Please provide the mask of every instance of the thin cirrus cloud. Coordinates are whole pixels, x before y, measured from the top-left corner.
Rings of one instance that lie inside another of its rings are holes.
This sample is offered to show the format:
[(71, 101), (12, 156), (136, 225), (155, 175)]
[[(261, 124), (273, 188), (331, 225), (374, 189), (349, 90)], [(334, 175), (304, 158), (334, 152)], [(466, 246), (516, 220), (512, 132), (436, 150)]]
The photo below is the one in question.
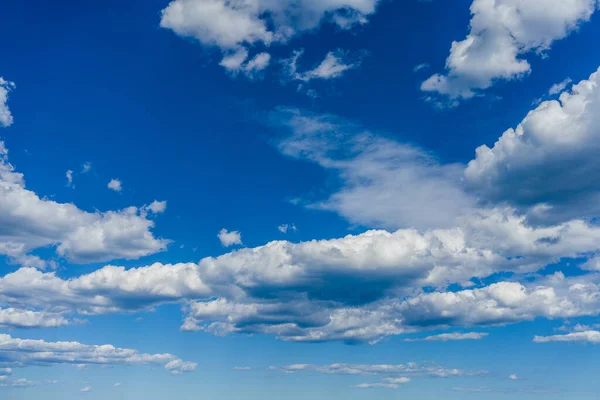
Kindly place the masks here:
[(95, 212), (86, 212), (69, 203), (60, 203), (39, 197), (36, 193), (26, 188), (23, 174), (16, 172), (14, 166), (8, 162), (8, 150), (0, 140), (0, 226), (0, 254), (7, 256), (19, 264), (40, 267), (44, 267), (45, 263), (37, 257), (29, 254), (32, 250), (49, 246), (56, 246), (56, 253), (74, 263), (102, 262), (114, 259), (134, 259), (165, 250), (169, 241), (154, 237), (151, 230), (154, 226), (154, 221), (148, 218), (146, 208), (131, 207), (117, 211)]
[(477, 340), (480, 340), (488, 336), (488, 333), (471, 332), (469, 333), (448, 333), (430, 336), (422, 338), (412, 339), (406, 339), (403, 341), (407, 342), (430, 341), (428, 342), (437, 341), (443, 342), (452, 341)]
[(517, 79), (531, 72), (531, 66), (525, 57), (532, 52), (539, 54), (547, 52), (555, 41), (566, 37), (591, 18), (598, 6), (597, 0), (502, 0), (498, 1), (480, 0), (473, 0), (470, 10), (472, 15), (468, 35), (463, 41), (453, 41), (446, 63), (446, 73), (435, 74), (421, 84), (421, 90), (430, 94), (449, 98), (453, 104), (462, 99), (467, 99), (477, 95), (494, 84), (497, 80), (510, 80)]
[(285, 43), (292, 38), (306, 32), (312, 31), (325, 21), (332, 23), (343, 29), (350, 29), (354, 26), (366, 23), (369, 16), (375, 12), (379, 0), (358, 0), (342, 3), (336, 0), (325, 0), (321, 1), (299, 0), (280, 2), (265, 0), (252, 1), (244, 0), (235, 3), (224, 0), (173, 0), (162, 12), (160, 26), (171, 30), (181, 36), (194, 38), (205, 46), (219, 48), (223, 54), (221, 65), (230, 71), (263, 70), (269, 62), (264, 54), (257, 60), (263, 51), (248, 61), (250, 49), (256, 47), (268, 48), (272, 45)]
[(118, 348), (111, 345), (87, 345), (76, 342), (49, 342), (42, 340), (21, 339), (5, 334), (0, 334), (0, 350), (3, 356), (0, 362), (0, 367), (19, 368), (32, 366), (79, 365), (113, 366), (120, 365), (156, 365), (163, 366), (166, 371), (174, 374), (195, 371), (197, 363), (183, 361), (174, 355), (166, 353), (162, 354), (153, 354), (141, 353), (134, 349)]
[(14, 83), (6, 80), (0, 77), (0, 126), (7, 127), (13, 124), (14, 119), (8, 106), (9, 93), (16, 87)]
[(304, 49), (295, 51), (291, 57), (280, 62), (284, 65), (285, 73), (288, 79), (297, 81), (308, 82), (314, 79), (326, 80), (338, 78), (344, 75), (347, 71), (358, 68), (362, 61), (360, 57), (350, 57), (347, 53), (340, 49), (334, 52), (328, 52), (324, 59), (312, 69), (302, 72), (298, 72), (298, 61), (304, 53)]
[(535, 336), (534, 341), (536, 343), (565, 342), (578, 342), (585, 343), (600, 344), (600, 331), (585, 331), (581, 332), (576, 332), (563, 335), (545, 336)]

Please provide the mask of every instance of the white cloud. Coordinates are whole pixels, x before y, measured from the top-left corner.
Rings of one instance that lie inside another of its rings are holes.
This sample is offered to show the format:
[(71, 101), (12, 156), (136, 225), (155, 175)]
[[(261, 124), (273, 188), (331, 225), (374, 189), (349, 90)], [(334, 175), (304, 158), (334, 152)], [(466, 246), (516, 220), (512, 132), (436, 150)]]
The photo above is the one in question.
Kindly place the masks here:
[(87, 173), (91, 171), (92, 167), (92, 163), (88, 161), (89, 162), (84, 162), (84, 164), (82, 166), (82, 173)]
[[(181, 303), (187, 315), (181, 330), (207, 332), (220, 335), (236, 332), (270, 334), (290, 341), (370, 341), (386, 336), (425, 330), (435, 327), (488, 325), (516, 322), (537, 317), (562, 318), (596, 314), (600, 305), (579, 300), (599, 291), (593, 274), (582, 287), (579, 281), (554, 278), (552, 282), (536, 282), (534, 287), (505, 281), (485, 288), (454, 292), (418, 294), (420, 287), (434, 287), (442, 289), (453, 283), (469, 285), (472, 277), (482, 278), (501, 271), (523, 273), (535, 271), (561, 257), (573, 257), (596, 250), (600, 241), (600, 230), (581, 221), (555, 227), (534, 229), (523, 225), (523, 220), (512, 216), (492, 214), (473, 224), (473, 231), (454, 229), (428, 231), (400, 230), (396, 232), (371, 231), (338, 239), (292, 243), (285, 241), (275, 241), (259, 247), (242, 249), (217, 257), (206, 257), (198, 263), (168, 265), (160, 264), (126, 270), (122, 267), (108, 266), (91, 273), (68, 279), (59, 278), (54, 271), (46, 273), (30, 268), (23, 268), (0, 279), (0, 300), (17, 308), (33, 308), (53, 312), (95, 314), (144, 310), (166, 303)], [(512, 303), (503, 296), (518, 295), (522, 302)], [(410, 297), (402, 303), (396, 299)]]
[(159, 201), (155, 200), (149, 205), (144, 207), (144, 209), (148, 210), (155, 214), (159, 214), (164, 212), (166, 209), (167, 205), (167, 201)]
[(347, 364), (341, 363), (326, 365), (304, 364), (294, 364), (281, 367), (270, 366), (269, 370), (279, 371), (284, 373), (313, 372), (329, 375), (347, 375), (370, 376), (385, 376), (393, 378), (387, 382), (396, 383), (406, 383), (411, 380), (401, 375), (437, 377), (443, 378), (452, 377), (478, 376), (487, 374), (487, 371), (469, 371), (453, 368), (448, 368), (435, 364), (421, 364), (411, 362), (404, 364), (396, 364), (392, 365), (384, 364), (373, 365), (365, 364)]
[(226, 54), (220, 63), (220, 65), (227, 69), (230, 73), (235, 74), (242, 72), (249, 77), (253, 77), (258, 73), (264, 70), (269, 65), (271, 58), (270, 54), (264, 52), (258, 54), (250, 60), (248, 60), (248, 51), (244, 48), (240, 47)]
[(116, 383), (112, 386), (117, 387), (121, 386), (121, 383), (118, 382)]
[(115, 259), (134, 259), (161, 251), (166, 248), (168, 241), (155, 238), (151, 232), (154, 223), (142, 215), (142, 211), (134, 206), (118, 211), (96, 212), (86, 212), (69, 203), (58, 203), (41, 197), (26, 188), (23, 174), (18, 173), (8, 161), (8, 151), (0, 140), (0, 253), (27, 265), (41, 266), (42, 260), (38, 257), (27, 254), (32, 250), (43, 247), (56, 246), (56, 253), (75, 263), (100, 262)]
[(67, 186), (70, 187), (74, 188), (73, 183), (73, 172), (72, 170), (68, 170), (66, 173), (67, 182)]
[(559, 83), (552, 85), (548, 92), (549, 95), (554, 95), (558, 94), (562, 92), (566, 89), (568, 85), (572, 83), (572, 81), (570, 78), (566, 78), (566, 79)]
[(222, 229), (217, 235), (220, 241), (223, 246), (228, 247), (235, 245), (242, 245), (241, 234), (239, 231), (232, 231), (230, 232), (226, 229)]
[(10, 329), (11, 328), (41, 328), (58, 327), (68, 325), (69, 321), (65, 318), (57, 314), (36, 311), (22, 310), (11, 308), (0, 308), (0, 328)]
[(122, 183), (120, 180), (116, 179), (111, 179), (108, 184), (107, 187), (112, 190), (117, 192), (121, 192), (122, 190)]
[(232, 369), (238, 371), (248, 371), (253, 369), (251, 367), (243, 366), (235, 366), (237, 367), (233, 367)]
[(580, 342), (596, 344), (600, 343), (600, 331), (584, 331), (563, 335), (545, 336), (535, 336), (534, 342), (539, 343), (562, 342)]
[(422, 70), (430, 68), (430, 64), (426, 63), (416, 65), (413, 69), (413, 72), (417, 73), (418, 72)]
[(481, 340), (489, 335), (486, 333), (470, 332), (472, 333), (448, 333), (430, 336), (420, 339), (405, 339), (405, 342), (428, 341), (440, 341), (444, 342), (451, 341), (476, 340)]
[(558, 101), (553, 100), (544, 102), (528, 114), (516, 128), (507, 130), (491, 148), (485, 145), (478, 147), (475, 160), (471, 161), (465, 171), (465, 177), (470, 186), (484, 199), (491, 202), (507, 202), (525, 211), (532, 222), (543, 224), (554, 223), (573, 218), (596, 217), (600, 211), (600, 182), (597, 178), (600, 162), (597, 153), (600, 148), (600, 71), (596, 71), (587, 79), (573, 86), (572, 92), (563, 92)]
[(495, 81), (515, 79), (531, 72), (531, 66), (524, 57), (531, 52), (542, 53), (550, 49), (553, 42), (564, 38), (589, 19), (598, 6), (597, 0), (548, 0), (544, 1), (534, 0), (473, 0), (470, 10), (472, 14), (469, 35), (462, 41), (452, 43), (450, 54), (446, 61), (446, 74), (435, 74), (422, 84), (421, 89), (428, 92), (435, 92), (453, 99), (474, 97), (481, 90), (491, 87)]
[(8, 127), (12, 124), (14, 120), (12, 115), (7, 105), (10, 92), (15, 88), (15, 84), (13, 82), (7, 81), (0, 77), (0, 126)]
[(295, 224), (283, 224), (279, 226), (278, 225), (278, 230), (282, 233), (286, 234), (289, 231), (287, 230), (295, 231), (293, 232), (297, 231)]
[(86, 386), (82, 388), (81, 387), (80, 392), (88, 392), (92, 391), (92, 388), (90, 386)]
[(510, 380), (518, 380), (521, 379), (517, 376), (519, 375), (513, 374), (511, 374), (509, 377)]
[(35, 386), (39, 384), (39, 382), (31, 381), (28, 380), (24, 378), (18, 378), (20, 379), (4, 380), (0, 380), (0, 387), (12, 387), (23, 388)]
[(596, 315), (600, 313), (600, 274), (574, 278), (566, 278), (560, 272), (547, 278), (526, 285), (516, 282), (501, 282), (482, 288), (452, 292), (440, 292), (424, 294), (408, 299), (400, 305), (399, 313), (404, 319), (404, 324), (419, 326), (469, 326), (498, 325), (530, 320), (540, 317), (552, 319)]
[(456, 164), (442, 165), (430, 154), (412, 145), (397, 142), (375, 134), (357, 125), (331, 115), (315, 115), (295, 109), (280, 108), (271, 114), (271, 125), (277, 128), (284, 128), (290, 133), (279, 140), (279, 149), (284, 155), (313, 162), (336, 174), (341, 182), (341, 187), (325, 201), (311, 201), (309, 206), (320, 209), (335, 211), (355, 223), (367, 226), (394, 229), (402, 227), (429, 228), (435, 227), (442, 228), (456, 225), (456, 218), (470, 211), (475, 205), (474, 199), (464, 193), (461, 182), (464, 166)]
[(141, 353), (133, 349), (117, 348), (111, 345), (87, 345), (76, 342), (47, 342), (43, 340), (19, 339), (6, 334), (0, 334), (0, 350), (3, 356), (0, 362), (0, 366), (17, 367), (40, 366), (48, 366), (65, 364), (74, 365), (97, 365), (101, 366), (120, 365), (162, 365), (168, 372), (177, 373), (193, 371), (196, 367), (195, 363), (185, 362), (173, 355), (168, 353), (158, 354), (151, 354)]
[(403, 384), (410, 382), (410, 378), (402, 377), (398, 378), (384, 378), (383, 382), (373, 383), (363, 383), (352, 386), (354, 388), (383, 388), (398, 389), (402, 383)]
[(297, 80), (307, 82), (316, 79), (328, 80), (341, 77), (346, 71), (358, 68), (361, 63), (361, 59), (357, 58), (352, 60), (343, 50), (339, 49), (334, 52), (328, 52), (324, 59), (312, 69), (304, 72), (298, 72), (297, 61), (303, 54), (305, 50), (298, 50), (294, 52), (291, 58), (282, 60), (287, 77), (291, 80)]
[[(161, 27), (170, 29), (181, 36), (194, 38), (204, 45), (218, 47), (226, 55), (220, 64), (229, 69), (233, 66), (239, 68), (248, 54), (248, 49), (256, 47), (268, 47), (273, 44), (284, 43), (293, 37), (316, 28), (326, 19), (344, 29), (349, 29), (354, 25), (366, 23), (367, 17), (374, 13), (378, 0), (351, 0), (347, 1), (331, 0), (316, 1), (310, 0), (275, 1), (269, 0), (242, 0), (234, 2), (223, 0), (174, 0), (163, 10), (160, 23)], [(237, 60), (231, 59), (231, 54), (237, 54)], [(265, 60), (263, 55), (262, 66)]]

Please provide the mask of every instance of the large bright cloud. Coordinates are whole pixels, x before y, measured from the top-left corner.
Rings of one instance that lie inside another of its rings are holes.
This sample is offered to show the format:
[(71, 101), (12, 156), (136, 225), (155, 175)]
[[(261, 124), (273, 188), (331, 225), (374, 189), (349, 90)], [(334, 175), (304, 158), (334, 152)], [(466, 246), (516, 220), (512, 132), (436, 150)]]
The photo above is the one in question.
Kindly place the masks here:
[(498, 79), (508, 80), (517, 78), (531, 71), (531, 66), (523, 56), (531, 52), (542, 53), (549, 50), (554, 41), (565, 38), (580, 25), (589, 20), (598, 6), (597, 0), (473, 0), (471, 7), (472, 18), (470, 24), (470, 32), (464, 40), (452, 43), (450, 54), (446, 61), (447, 73), (433, 75), (421, 85), (421, 89), (427, 92), (435, 92), (453, 99), (473, 97), (481, 90), (488, 88)]
[(525, 211), (532, 220), (538, 223), (554, 223), (572, 218), (595, 217), (600, 213), (600, 160), (597, 156), (600, 146), (600, 70), (572, 87), (572, 91), (561, 93), (560, 99), (543, 102), (535, 109), (514, 129), (507, 130), (491, 148), (485, 145), (478, 148), (476, 157), (465, 170), (465, 176), (471, 187), (486, 200), (493, 202), (507, 202)]
[[(481, 217), (476, 231), (464, 231), (459, 228), (421, 232), (413, 230), (371, 231), (338, 239), (293, 243), (278, 240), (256, 248), (245, 248), (217, 257), (206, 257), (198, 263), (160, 264), (130, 269), (108, 266), (91, 273), (64, 280), (54, 272), (43, 272), (33, 268), (24, 268), (0, 278), (0, 301), (15, 308), (32, 308), (66, 316), (140, 311), (165, 303), (181, 303), (187, 315), (182, 329), (188, 331), (206, 331), (214, 334), (241, 333), (264, 333), (294, 341), (320, 341), (333, 340), (356, 341), (373, 340), (387, 335), (418, 331), (434, 326), (464, 326), (508, 323), (540, 316), (551, 318), (594, 314), (597, 310), (595, 302), (583, 307), (566, 308), (554, 314), (542, 306), (550, 306), (546, 298), (555, 290), (553, 299), (579, 302), (563, 281), (558, 280), (546, 290), (508, 282), (457, 293), (448, 292), (419, 294), (422, 287), (436, 287), (442, 290), (453, 284), (472, 285), (472, 277), (486, 277), (496, 272), (509, 271), (519, 274), (534, 271), (563, 257), (573, 257), (598, 250), (600, 229), (579, 221), (553, 227), (536, 229), (523, 225), (523, 220), (513, 216), (500, 215)], [(518, 294), (523, 302), (514, 307), (501, 302), (498, 292)], [(585, 293), (597, 293), (597, 287), (589, 283)], [(484, 310), (477, 309), (478, 305), (486, 305)], [(408, 296), (403, 304), (397, 300)]]
[(9, 368), (45, 365), (49, 366), (62, 364), (79, 365), (99, 365), (104, 366), (127, 365), (161, 365), (169, 372), (173, 374), (194, 371), (197, 365), (196, 363), (184, 361), (174, 355), (166, 353), (160, 354), (153, 354), (141, 353), (134, 349), (118, 348), (112, 345), (88, 345), (77, 342), (47, 342), (43, 340), (19, 339), (6, 334), (0, 334), (0, 351), (2, 355), (0, 366)]
[(194, 38), (206, 46), (214, 46), (220, 48), (225, 55), (221, 65), (232, 71), (265, 68), (266, 55), (258, 62), (247, 61), (249, 49), (254, 46), (267, 47), (275, 43), (282, 43), (299, 34), (317, 28), (322, 21), (328, 20), (345, 30), (356, 24), (364, 24), (368, 16), (374, 13), (378, 0), (241, 0), (237, 1), (217, 0), (174, 0), (162, 11), (161, 26), (172, 30), (179, 35)]
[(164, 207), (157, 208), (155, 203), (143, 208), (131, 207), (118, 211), (96, 212), (86, 212), (69, 203), (60, 203), (39, 197), (36, 193), (26, 188), (23, 174), (16, 172), (14, 167), (8, 162), (8, 150), (0, 140), (0, 254), (8, 256), (20, 263), (31, 264), (38, 266), (43, 263), (35, 257), (27, 255), (31, 251), (40, 247), (56, 246), (56, 253), (75, 263), (100, 262), (116, 259), (134, 259), (161, 251), (166, 248), (168, 241), (154, 237), (151, 230), (154, 226), (153, 220), (148, 218), (148, 212), (163, 211)]

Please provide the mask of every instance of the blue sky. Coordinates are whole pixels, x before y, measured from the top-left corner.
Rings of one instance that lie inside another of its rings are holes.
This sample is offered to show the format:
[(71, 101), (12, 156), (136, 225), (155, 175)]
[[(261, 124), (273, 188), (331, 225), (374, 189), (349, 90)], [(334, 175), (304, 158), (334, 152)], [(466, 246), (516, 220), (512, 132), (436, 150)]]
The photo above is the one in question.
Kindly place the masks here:
[(3, 50), (0, 60), (0, 397), (14, 399), (161, 399), (175, 393), (181, 399), (409, 399), (596, 399), (600, 321), (599, 201), (600, 92), (598, 0), (461, 0), (457, 1), (337, 0), (244, 0), (106, 1), (96, 4), (68, 1), (7, 2), (1, 6)]

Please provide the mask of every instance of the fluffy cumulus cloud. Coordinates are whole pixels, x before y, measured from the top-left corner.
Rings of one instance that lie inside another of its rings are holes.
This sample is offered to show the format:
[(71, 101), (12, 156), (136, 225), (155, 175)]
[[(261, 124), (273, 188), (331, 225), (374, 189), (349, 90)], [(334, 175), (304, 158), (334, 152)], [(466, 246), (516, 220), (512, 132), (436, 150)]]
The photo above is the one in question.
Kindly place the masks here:
[(554, 319), (596, 315), (600, 313), (600, 276), (596, 274), (573, 278), (566, 278), (561, 272), (554, 275), (526, 285), (518, 282), (500, 282), (486, 287), (455, 292), (443, 292), (422, 294), (406, 300), (398, 307), (405, 324), (420, 326), (476, 326), (504, 324), (529, 320), (539, 317)]
[(86, 212), (69, 203), (60, 203), (39, 197), (36, 193), (26, 188), (24, 178), (8, 161), (8, 151), (0, 140), (0, 253), (22, 263), (40, 266), (44, 263), (35, 256), (27, 255), (31, 251), (40, 247), (55, 246), (57, 254), (75, 263), (97, 262), (108, 261), (112, 259), (134, 259), (164, 250), (169, 241), (156, 238), (151, 231), (155, 223), (146, 217), (144, 211), (136, 207), (131, 207), (118, 211), (96, 212)]
[(8, 107), (8, 102), (9, 94), (15, 87), (15, 83), (7, 81), (0, 76), (0, 126), (7, 127), (12, 125), (14, 119)]
[(111, 179), (107, 185), (108, 188), (116, 192), (121, 192), (122, 190), (122, 182), (118, 179)]
[(454, 99), (469, 98), (477, 94), (480, 90), (488, 88), (497, 80), (508, 80), (517, 78), (529, 73), (532, 68), (524, 56), (532, 52), (543, 53), (550, 49), (553, 42), (566, 37), (583, 23), (589, 20), (598, 6), (598, 0), (473, 0), (470, 10), (472, 14), (469, 33), (464, 40), (452, 43), (450, 54), (446, 61), (446, 74), (434, 74), (420, 86), (423, 91), (437, 93)]
[(229, 231), (226, 229), (222, 229), (217, 235), (222, 245), (226, 247), (230, 247), (236, 245), (242, 245), (241, 233), (238, 231)]
[(0, 328), (10, 329), (11, 328), (40, 328), (57, 327), (66, 325), (70, 322), (65, 318), (58, 314), (44, 312), (40, 312), (10, 308), (4, 309), (0, 307)]
[(170, 29), (179, 35), (194, 38), (204, 45), (220, 48), (224, 55), (221, 65), (231, 71), (243, 69), (264, 69), (268, 63), (266, 56), (248, 61), (250, 49), (284, 43), (293, 37), (316, 28), (324, 21), (328, 21), (344, 29), (348, 29), (357, 24), (366, 23), (367, 17), (375, 12), (378, 0), (289, 0), (285, 1), (263, 0), (242, 0), (238, 1), (218, 0), (174, 0), (163, 10), (160, 23), (161, 27)]
[(74, 312), (83, 315), (146, 310), (164, 303), (182, 303), (186, 315), (182, 331), (204, 331), (219, 335), (234, 333), (263, 333), (294, 341), (373, 341), (384, 336), (441, 327), (503, 324), (541, 317), (554, 318), (593, 315), (599, 311), (597, 278), (578, 281), (558, 276), (528, 286), (512, 282), (502, 282), (488, 287), (452, 292), (419, 293), (421, 287), (436, 287), (443, 289), (454, 283), (470, 285), (473, 277), (486, 277), (496, 272), (509, 271), (517, 273), (532, 272), (561, 257), (572, 257), (598, 249), (600, 230), (583, 222), (573, 222), (569, 225), (537, 229), (525, 226), (520, 218), (503, 216), (482, 218), (476, 233), (454, 228), (422, 232), (406, 229), (393, 232), (371, 231), (338, 239), (293, 243), (278, 240), (259, 247), (242, 249), (216, 257), (203, 258), (198, 264), (161, 264), (129, 269), (112, 265), (78, 277), (63, 280), (54, 272), (43, 272), (33, 268), (22, 268), (0, 279), (0, 301), (15, 308), (30, 308), (67, 317)]
[(525, 211), (534, 223), (553, 223), (573, 218), (596, 217), (600, 211), (600, 182), (597, 172), (600, 168), (600, 162), (596, 154), (600, 148), (600, 71), (596, 71), (589, 78), (573, 86), (572, 91), (562, 93), (559, 99), (544, 102), (530, 112), (516, 128), (507, 130), (491, 148), (485, 145), (478, 147), (475, 160), (471, 161), (465, 171), (465, 177), (470, 186), (484, 199), (491, 202), (506, 202)]
[(0, 366), (11, 368), (21, 368), (31, 366), (48, 366), (65, 364), (74, 365), (92, 365), (105, 366), (128, 365), (161, 365), (169, 372), (175, 374), (196, 370), (197, 363), (183, 361), (174, 355), (166, 353), (162, 354), (153, 354), (141, 353), (134, 349), (120, 348), (110, 345), (88, 345), (76, 342), (47, 342), (43, 340), (19, 339), (6, 334), (0, 334), (0, 351), (2, 355)]

